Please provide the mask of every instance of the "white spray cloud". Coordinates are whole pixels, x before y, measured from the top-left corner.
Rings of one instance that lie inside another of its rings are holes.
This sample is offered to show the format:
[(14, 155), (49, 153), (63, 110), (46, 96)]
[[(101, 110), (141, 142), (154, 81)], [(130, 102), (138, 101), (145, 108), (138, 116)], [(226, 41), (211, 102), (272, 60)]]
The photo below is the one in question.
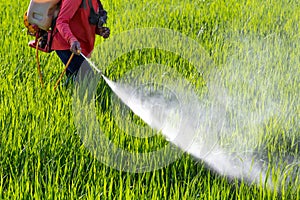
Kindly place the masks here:
[[(157, 89), (150, 94), (146, 87), (113, 82), (105, 78), (106, 81), (121, 100), (137, 115), (151, 127), (161, 132), (165, 137), (169, 141), (198, 159), (202, 160), (220, 174), (233, 178), (238, 178), (257, 183), (266, 182), (273, 187), (270, 176), (266, 174), (268, 163), (256, 157), (255, 150), (263, 135), (263, 127), (271, 118), (289, 115), (284, 110), (280, 109), (284, 96), (277, 82), (290, 81), (292, 85), (299, 70), (290, 66), (291, 72), (283, 70), (282, 66), (277, 69), (273, 67), (274, 62), (279, 65), (283, 56), (270, 53), (270, 44), (261, 44), (255, 41), (249, 44), (247, 40), (238, 56), (234, 56), (227, 61), (222, 68), (210, 73), (209, 80), (207, 80), (207, 94), (201, 98), (182, 85), (174, 83), (175, 87), (171, 90), (176, 94), (171, 98), (165, 98), (164, 91)], [(283, 71), (290, 74), (288, 80), (283, 80), (280, 75)], [(289, 107), (296, 107), (298, 99), (289, 102)]]
[[(220, 146), (220, 141), (221, 133), (227, 125), (228, 132), (228, 125), (225, 118), (225, 109), (222, 104), (218, 105), (209, 105), (208, 100), (198, 101), (195, 95), (187, 97), (185, 92), (185, 102), (181, 98), (181, 102), (173, 103), (163, 98), (160, 94), (156, 94), (151, 97), (141, 93), (139, 95), (135, 94), (135, 88), (131, 88), (122, 84), (115, 83), (105, 78), (112, 89), (125, 104), (137, 115), (153, 128), (161, 132), (166, 138), (169, 141), (196, 158), (204, 161), (212, 168), (219, 173), (231, 177), (244, 178), (258, 183), (260, 179), (260, 174), (264, 180), (265, 176), (263, 171), (256, 162), (247, 157), (239, 156), (238, 158)], [(176, 93), (177, 96), (184, 95)]]

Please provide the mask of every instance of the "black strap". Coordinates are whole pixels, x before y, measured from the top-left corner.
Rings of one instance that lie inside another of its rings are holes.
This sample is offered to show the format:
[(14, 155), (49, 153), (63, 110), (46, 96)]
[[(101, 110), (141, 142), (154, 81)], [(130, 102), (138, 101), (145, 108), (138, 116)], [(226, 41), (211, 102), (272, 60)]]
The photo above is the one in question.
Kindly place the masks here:
[(55, 32), (55, 29), (54, 31), (56, 22), (57, 16), (52, 22), (50, 33), (49, 32), (47, 33), (51, 35), (50, 36), (48, 43), (48, 52), (51, 52), (52, 50), (52, 45), (54, 34), (58, 31), (56, 30)]
[[(88, 1), (90, 8), (91, 12), (96, 13), (94, 9), (92, 4), (92, 0), (88, 0)], [(103, 6), (100, 1), (101, 0), (97, 0), (99, 8), (99, 10), (103, 10)], [(86, 0), (82, 0), (84, 1)]]
[[(47, 33), (51, 35), (50, 36), (48, 43), (48, 52), (51, 52), (52, 50), (52, 44), (54, 36), (54, 35), (58, 32), (55, 27), (56, 25), (56, 21), (58, 17), (58, 15), (52, 20), (50, 34), (49, 32)], [(61, 6), (61, 1), (59, 1), (58, 5), (57, 3), (57, 8)]]
[[(101, 4), (100, 0), (97, 0), (99, 8), (101, 11), (103, 9), (103, 5)], [(81, 6), (79, 7), (83, 8), (86, 8), (86, 0), (83, 0)], [(90, 8), (91, 10), (92, 8), (94, 12), (94, 10), (91, 0), (88, 1)]]
[(82, 2), (80, 6), (80, 8), (82, 8), (86, 9), (86, 0), (82, 0)]

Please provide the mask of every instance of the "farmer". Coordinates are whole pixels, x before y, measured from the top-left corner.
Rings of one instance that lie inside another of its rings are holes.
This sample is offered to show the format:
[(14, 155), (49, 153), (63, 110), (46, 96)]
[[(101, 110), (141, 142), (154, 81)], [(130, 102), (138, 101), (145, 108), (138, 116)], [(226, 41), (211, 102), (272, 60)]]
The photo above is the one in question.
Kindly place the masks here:
[(67, 85), (71, 77), (75, 77), (78, 71), (84, 60), (84, 58), (80, 55), (81, 51), (86, 57), (90, 57), (94, 47), (96, 33), (104, 38), (108, 38), (110, 34), (110, 29), (107, 27), (103, 27), (103, 24), (105, 24), (107, 19), (107, 13), (104, 9), (100, 1), (101, 0), (61, 0), (61, 6), (60, 11), (56, 21), (56, 25), (53, 38), (52, 45), (52, 50), (55, 50), (62, 62), (66, 65), (73, 52), (74, 56), (71, 61), (66, 71), (67, 80), (66, 85)]

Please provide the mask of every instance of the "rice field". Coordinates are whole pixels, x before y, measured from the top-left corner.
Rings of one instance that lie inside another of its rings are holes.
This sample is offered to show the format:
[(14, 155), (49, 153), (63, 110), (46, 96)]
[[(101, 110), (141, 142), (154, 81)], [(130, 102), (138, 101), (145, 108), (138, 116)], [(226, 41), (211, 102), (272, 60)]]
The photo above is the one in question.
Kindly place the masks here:
[[(54, 92), (54, 85), (64, 67), (54, 52), (49, 54), (39, 53), (45, 87), (41, 87), (36, 67), (35, 50), (28, 47), (27, 42), (33, 38), (27, 34), (23, 22), (23, 15), (30, 1), (13, 0), (0, 3), (1, 18), (0, 95), (0, 199), (290, 199), (300, 199), (300, 122), (300, 69), (300, 46), (299, 15), (300, 3), (296, 0), (283, 1), (275, 0), (260, 1), (256, 0), (227, 1), (219, 0), (176, 0), (148, 1), (126, 0), (122, 1), (110, 0), (102, 2), (108, 13), (108, 25), (111, 30), (111, 37), (107, 40), (97, 37), (95, 52), (91, 59), (96, 65), (111, 80), (126, 84), (137, 83), (136, 87), (155, 81), (158, 88), (178, 80), (185, 80), (175, 86), (194, 91), (195, 97), (212, 110), (213, 115), (203, 115), (202, 126), (206, 137), (218, 138), (217, 143), (220, 148), (235, 155), (251, 154), (252, 162), (257, 162), (264, 170), (265, 175), (256, 181), (241, 177), (235, 177), (219, 171), (225, 163), (214, 160), (201, 159), (187, 151), (174, 150), (174, 154), (179, 153), (179, 157), (165, 166), (157, 167), (159, 160), (149, 163), (151, 170), (122, 170), (122, 166), (106, 164), (86, 145), (79, 126), (95, 128), (91, 125), (94, 118), (104, 134), (115, 146), (133, 153), (156, 151), (169, 145), (169, 141), (159, 132), (154, 130), (128, 109), (113, 93), (104, 80), (100, 76), (94, 90), (96, 100), (84, 107), (77, 107), (80, 103), (72, 86), (68, 88), (60, 87)], [(153, 30), (170, 30), (184, 37), (157, 38)], [(115, 152), (106, 149), (101, 139), (94, 147), (107, 157), (115, 158)], [(179, 39), (186, 39), (198, 44), (199, 49), (186, 49)], [(130, 49), (140, 42), (151, 44), (143, 48)], [(77, 109), (93, 110), (93, 116), (88, 112), (83, 116)], [(170, 49), (154, 48), (166, 41)], [(200, 59), (194, 62), (193, 54), (201, 53)], [(149, 35), (145, 38), (140, 37), (144, 29)], [(204, 140), (208, 147), (215, 141)], [(184, 49), (190, 54), (180, 54)], [(163, 156), (173, 156), (167, 152)], [(181, 55), (191, 55), (187, 58)], [(171, 48), (178, 48), (171, 52)]]

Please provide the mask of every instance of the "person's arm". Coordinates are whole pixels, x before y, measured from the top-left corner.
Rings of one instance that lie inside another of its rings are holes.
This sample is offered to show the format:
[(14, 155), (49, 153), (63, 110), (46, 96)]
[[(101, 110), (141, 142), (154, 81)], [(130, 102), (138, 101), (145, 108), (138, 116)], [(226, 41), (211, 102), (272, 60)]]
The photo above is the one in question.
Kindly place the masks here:
[(73, 34), (70, 28), (69, 24), (70, 20), (74, 15), (79, 8), (82, 2), (82, 0), (62, 0), (60, 11), (57, 19), (56, 24), (57, 29), (64, 38), (70, 45), (71, 46), (74, 42), (78, 41), (76, 37)]

